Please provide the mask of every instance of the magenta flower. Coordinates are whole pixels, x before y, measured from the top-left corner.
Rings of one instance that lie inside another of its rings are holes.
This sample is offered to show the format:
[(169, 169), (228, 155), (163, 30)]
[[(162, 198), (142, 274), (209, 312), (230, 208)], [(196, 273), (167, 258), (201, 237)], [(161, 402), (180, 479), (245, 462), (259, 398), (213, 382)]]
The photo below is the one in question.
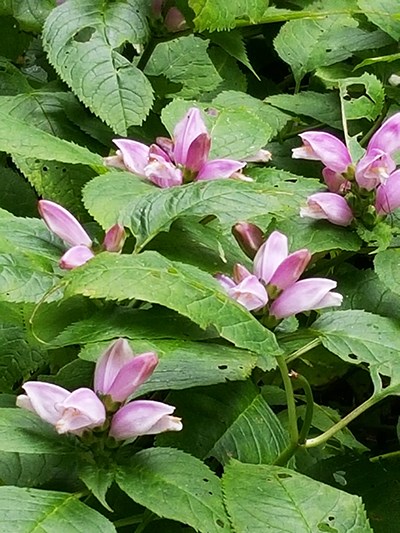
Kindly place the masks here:
[(150, 146), (128, 139), (117, 139), (113, 141), (119, 149), (116, 156), (104, 159), (106, 164), (120, 167), (121, 158), (126, 169), (140, 176), (144, 177), (161, 188), (173, 187), (194, 180), (208, 180), (233, 177), (245, 166), (245, 162), (227, 159), (208, 160), (211, 146), (211, 138), (207, 131), (199, 109), (191, 108), (182, 120), (178, 122), (174, 130), (173, 140), (161, 137), (157, 139), (157, 143)]
[(263, 232), (254, 224), (246, 222), (238, 222), (232, 227), (232, 232), (236, 240), (243, 251), (249, 257), (253, 259), (256, 253), (264, 241)]
[(335, 306), (340, 306), (343, 298), (339, 293), (331, 292), (337, 285), (336, 281), (322, 278), (310, 278), (298, 281), (282, 292), (282, 293), (272, 304), (270, 308), (270, 314), (279, 319), (285, 318), (301, 312)]
[[(265, 306), (268, 301), (268, 295), (264, 286), (257, 278), (257, 277), (249, 272), (241, 265), (235, 265), (236, 267), (233, 278), (222, 274), (217, 274), (216, 278), (226, 291), (229, 296), (245, 307), (249, 311), (258, 310)], [(241, 277), (237, 273), (239, 268), (243, 271)], [(248, 275), (243, 275), (244, 270)]]
[(376, 189), (380, 184), (384, 183), (389, 176), (395, 169), (396, 165), (392, 158), (384, 151), (377, 149), (370, 149), (369, 146), (367, 152), (365, 155), (358, 163), (355, 170), (355, 179), (359, 186), (369, 191)]
[(171, 416), (175, 409), (174, 407), (160, 402), (145, 400), (136, 400), (120, 408), (113, 417), (109, 434), (117, 440), (121, 440), (133, 438), (143, 435), (147, 435), (158, 434), (167, 431), (180, 431), (183, 427), (180, 418)]
[(338, 194), (327, 192), (323, 192), (319, 193), (315, 193), (307, 198), (307, 206), (300, 209), (300, 217), (308, 217), (316, 219), (326, 219), (334, 224), (342, 226), (346, 226), (350, 225), (354, 217), (352, 212), (346, 200)]
[(391, 155), (400, 149), (400, 113), (396, 113), (383, 123), (381, 127), (377, 130), (371, 138), (368, 144), (368, 151), (375, 150), (375, 149), (385, 153)]
[(45, 421), (53, 425), (59, 434), (72, 433), (80, 436), (85, 430), (102, 426), (106, 419), (106, 411), (104, 405), (92, 390), (85, 388), (78, 389), (71, 393), (67, 390), (54, 384), (42, 382), (31, 382), (27, 381), (23, 386), (26, 393), (17, 397), (17, 406), (27, 409), (35, 413)]
[[(39, 213), (49, 229), (68, 244), (72, 247), (61, 257), (59, 265), (64, 269), (72, 269), (84, 264), (95, 255), (92, 249), (93, 242), (82, 226), (74, 216), (67, 210), (58, 204), (47, 200), (39, 200), (38, 205)], [(103, 244), (103, 249), (112, 252), (118, 252), (122, 249), (125, 239), (125, 229), (119, 224), (115, 224), (106, 232)]]
[(346, 146), (335, 136), (325, 132), (311, 131), (299, 135), (303, 141), (303, 145), (299, 148), (293, 149), (292, 157), (296, 159), (301, 159), (318, 160), (322, 162), (326, 168), (338, 173), (344, 173), (352, 162), (350, 154)]
[(149, 352), (138, 355), (134, 355), (128, 343), (125, 339), (120, 338), (112, 343), (100, 357), (96, 365), (94, 377), (94, 390), (101, 395), (109, 395), (116, 402), (123, 402), (143, 383), (150, 377), (158, 363), (158, 356), (153, 352)]
[(381, 215), (386, 215), (390, 213), (396, 209), (400, 207), (400, 169), (391, 174), (386, 181), (386, 182), (378, 187), (376, 193), (375, 207), (378, 214)]

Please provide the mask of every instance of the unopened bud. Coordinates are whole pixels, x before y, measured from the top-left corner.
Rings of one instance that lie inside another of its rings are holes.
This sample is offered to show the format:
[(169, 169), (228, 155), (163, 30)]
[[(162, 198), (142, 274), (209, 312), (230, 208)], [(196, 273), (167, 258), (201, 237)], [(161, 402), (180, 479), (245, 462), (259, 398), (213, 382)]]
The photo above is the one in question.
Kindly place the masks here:
[(126, 236), (125, 231), (123, 226), (119, 224), (114, 224), (106, 233), (103, 242), (103, 247), (106, 251), (119, 253), (122, 249), (125, 241)]
[(232, 227), (232, 231), (233, 235), (241, 248), (246, 255), (252, 259), (255, 257), (256, 253), (264, 241), (264, 237), (262, 232), (260, 228), (254, 224), (246, 222), (239, 222)]

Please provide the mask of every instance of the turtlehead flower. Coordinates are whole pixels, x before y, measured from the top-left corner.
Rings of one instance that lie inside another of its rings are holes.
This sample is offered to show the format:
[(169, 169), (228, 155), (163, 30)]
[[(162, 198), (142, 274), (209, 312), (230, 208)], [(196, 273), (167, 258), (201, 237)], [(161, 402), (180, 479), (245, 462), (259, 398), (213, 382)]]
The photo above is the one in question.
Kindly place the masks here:
[(338, 194), (327, 192), (321, 192), (309, 196), (307, 200), (307, 206), (300, 209), (300, 217), (308, 217), (316, 219), (324, 219), (328, 220), (334, 224), (342, 226), (349, 226), (353, 220), (353, 214), (346, 200)]
[(27, 409), (37, 414), (40, 418), (54, 426), (57, 432), (61, 434), (66, 433), (72, 433), (80, 436), (86, 430), (102, 426), (106, 419), (106, 411), (104, 405), (92, 390), (85, 388), (81, 388), (71, 392), (54, 384), (42, 382), (28, 382), (22, 386), (26, 393), (17, 397), (17, 406)]
[(156, 144), (149, 146), (139, 142), (127, 139), (117, 139), (113, 141), (118, 147), (117, 155), (105, 159), (106, 164), (120, 167), (121, 159), (127, 170), (147, 179), (161, 188), (171, 187), (195, 180), (195, 181), (237, 177), (237, 173), (245, 166), (245, 162), (227, 159), (208, 160), (211, 147), (211, 139), (198, 108), (191, 108), (182, 120), (178, 122), (174, 130), (173, 139), (159, 137)]
[(341, 305), (343, 298), (340, 293), (331, 292), (337, 285), (336, 281), (322, 278), (310, 278), (298, 281), (285, 290), (272, 304), (270, 308), (270, 314), (278, 319), (284, 318), (306, 311)]
[(391, 213), (396, 209), (400, 207), (400, 170), (395, 171), (388, 178), (385, 183), (378, 187), (376, 194), (375, 206), (377, 214), (383, 216)]
[(158, 363), (158, 356), (153, 352), (148, 352), (135, 356), (130, 347), (128, 342), (124, 339), (120, 338), (111, 344), (100, 357), (96, 365), (94, 377), (94, 390), (101, 395), (109, 395), (116, 402), (123, 402), (143, 383), (150, 377)]
[(302, 159), (317, 160), (322, 162), (326, 168), (338, 173), (344, 173), (352, 162), (350, 154), (343, 142), (333, 135), (325, 132), (313, 131), (299, 134), (304, 144), (299, 148), (293, 149), (292, 153), (292, 157), (296, 159)]
[[(40, 200), (38, 204), (38, 209), (41, 216), (50, 231), (54, 233), (68, 244), (70, 248), (60, 259), (60, 267), (64, 269), (72, 269), (84, 264), (95, 255), (92, 249), (93, 242), (78, 220), (67, 210), (58, 204), (54, 202), (46, 200)], [(115, 224), (106, 232), (102, 247), (105, 250), (112, 252), (120, 252), (123, 246), (125, 239), (125, 229), (119, 224)]]
[(149, 400), (138, 400), (129, 403), (120, 408), (113, 417), (112, 420), (109, 434), (117, 440), (123, 440), (133, 438), (144, 435), (150, 435), (157, 434), (168, 431), (180, 431), (183, 427), (180, 418), (171, 416), (175, 409), (174, 407), (163, 403)]

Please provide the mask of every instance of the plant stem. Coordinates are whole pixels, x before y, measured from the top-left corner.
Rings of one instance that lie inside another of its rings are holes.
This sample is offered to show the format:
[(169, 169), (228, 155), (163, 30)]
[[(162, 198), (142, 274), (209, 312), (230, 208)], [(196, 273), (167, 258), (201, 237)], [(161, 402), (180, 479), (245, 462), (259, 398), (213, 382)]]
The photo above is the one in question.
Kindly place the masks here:
[(370, 462), (373, 463), (380, 462), (378, 461), (394, 458), (399, 458), (400, 454), (400, 450), (396, 450), (398, 451), (395, 451), (380, 455), (370, 458)]
[(313, 395), (312, 390), (308, 381), (303, 375), (296, 374), (296, 379), (300, 384), (304, 391), (306, 399), (306, 410), (302, 427), (299, 434), (299, 443), (300, 445), (305, 443), (311, 426), (313, 416), (314, 404)]
[(293, 352), (286, 358), (286, 363), (288, 364), (295, 360), (297, 358), (301, 356), (321, 344), (321, 342), (320, 338), (315, 338), (304, 346)]
[(128, 517), (120, 519), (114, 522), (114, 526), (115, 528), (127, 526), (136, 524), (140, 524), (143, 520), (144, 516), (144, 514), (139, 514), (141, 515), (135, 515)]
[(327, 442), (331, 438), (339, 431), (343, 429), (351, 422), (368, 409), (380, 401), (389, 394), (389, 393), (385, 390), (371, 397), (352, 411), (329, 429), (317, 437), (311, 439), (307, 439), (304, 444), (302, 444), (305, 448), (309, 448), (318, 446)]

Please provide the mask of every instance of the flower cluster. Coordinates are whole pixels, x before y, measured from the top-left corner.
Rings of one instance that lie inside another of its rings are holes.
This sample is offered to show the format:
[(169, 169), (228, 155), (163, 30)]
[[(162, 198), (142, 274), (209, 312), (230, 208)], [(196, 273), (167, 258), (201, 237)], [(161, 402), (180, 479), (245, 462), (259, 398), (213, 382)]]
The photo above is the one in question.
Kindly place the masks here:
[(400, 149), (400, 113), (397, 113), (385, 122), (370, 139), (365, 155), (354, 165), (347, 147), (337, 138), (329, 133), (316, 131), (300, 134), (304, 145), (293, 150), (293, 157), (320, 161), (325, 165), (322, 173), (329, 192), (316, 193), (310, 196), (307, 201), (307, 206), (301, 210), (301, 216), (306, 216), (318, 219), (327, 219), (336, 225), (349, 226), (355, 217), (362, 220), (366, 226), (374, 225), (378, 218), (385, 216), (400, 206), (400, 170), (396, 170), (396, 165), (392, 157), (395, 152)]
[(58, 433), (71, 433), (81, 437), (84, 432), (95, 428), (99, 431), (105, 431), (117, 441), (134, 438), (138, 436), (156, 434), (166, 431), (178, 431), (182, 429), (182, 424), (179, 418), (171, 416), (175, 408), (164, 403), (148, 400), (137, 400), (126, 403), (129, 397), (150, 377), (159, 361), (156, 353), (150, 352), (135, 356), (126, 340), (121, 338), (111, 344), (97, 362), (94, 377), (94, 391), (87, 388), (81, 388), (71, 392), (59, 386), (44, 382), (27, 382), (22, 386), (26, 393), (17, 397), (17, 406), (33, 411), (41, 418), (54, 426)]
[[(95, 255), (92, 249), (93, 243), (90, 237), (75, 217), (67, 210), (56, 203), (46, 200), (40, 200), (38, 204), (39, 213), (46, 224), (51, 231), (67, 243), (70, 247), (60, 260), (60, 267), (64, 269), (71, 269), (83, 265)], [(102, 249), (111, 252), (120, 252), (125, 242), (125, 231), (123, 226), (119, 224), (114, 224), (106, 233), (102, 245)]]
[(105, 164), (125, 169), (143, 177), (162, 188), (167, 188), (184, 184), (192, 181), (209, 180), (233, 177), (245, 177), (240, 174), (240, 170), (245, 166), (245, 162), (228, 159), (220, 159), (208, 160), (211, 147), (211, 139), (198, 108), (191, 108), (182, 120), (178, 122), (174, 130), (173, 140), (165, 137), (158, 137), (155, 144), (148, 146), (142, 143), (128, 139), (117, 139), (113, 141), (119, 149), (116, 156), (112, 156), (105, 159)]
[[(305, 248), (289, 254), (287, 237), (278, 231), (274, 231), (260, 247), (254, 257), (254, 263), (253, 274), (242, 265), (236, 263), (232, 278), (219, 273), (216, 277), (227, 293), (250, 311), (259, 312), (279, 320), (304, 311), (340, 305), (342, 301), (342, 295), (331, 291), (337, 286), (335, 281), (323, 278), (311, 278), (299, 280), (311, 260), (311, 253)], [(241, 234), (241, 241), (247, 240), (252, 246), (259, 241), (259, 229), (254, 226), (248, 225)]]

